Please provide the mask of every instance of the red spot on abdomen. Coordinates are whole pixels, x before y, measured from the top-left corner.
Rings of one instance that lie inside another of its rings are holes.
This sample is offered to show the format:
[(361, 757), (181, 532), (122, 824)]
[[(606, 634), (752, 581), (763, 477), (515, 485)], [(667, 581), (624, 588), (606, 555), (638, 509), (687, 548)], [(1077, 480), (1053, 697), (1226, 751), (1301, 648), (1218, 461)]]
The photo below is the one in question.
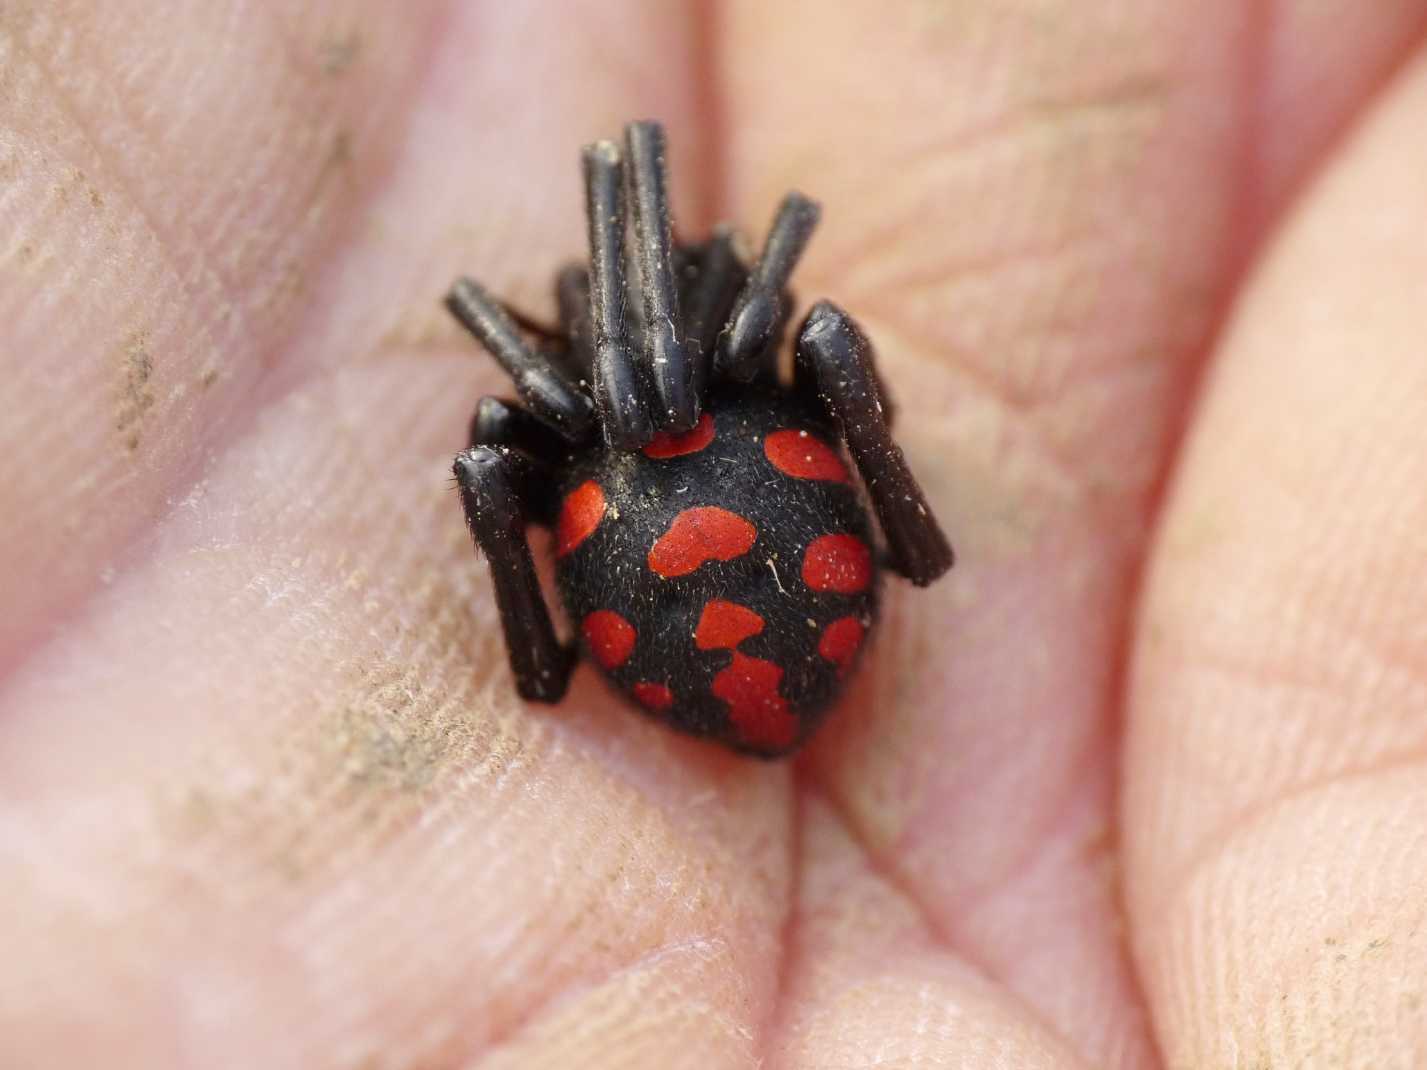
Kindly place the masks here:
[(666, 533), (657, 540), (648, 555), (648, 566), (661, 577), (670, 578), (689, 574), (711, 559), (727, 561), (746, 553), (756, 540), (756, 529), (747, 519), (719, 507), (705, 506), (685, 510), (676, 516)]
[(829, 534), (816, 539), (806, 548), (802, 568), (802, 579), (811, 590), (853, 595), (864, 590), (870, 585), (872, 574), (871, 552), (865, 542), (855, 536), (846, 534)]
[(722, 600), (712, 600), (704, 606), (694, 634), (695, 644), (700, 650), (732, 649), (745, 639), (758, 634), (763, 630), (765, 622), (759, 614), (745, 607)]
[(848, 472), (841, 458), (832, 448), (806, 431), (792, 430), (781, 430), (770, 433), (765, 439), (764, 452), (769, 461), (782, 472), (796, 478), (825, 481), (845, 482), (849, 480)]
[(588, 615), (583, 621), (582, 630), (594, 658), (607, 670), (612, 670), (625, 662), (633, 651), (636, 640), (636, 630), (621, 614), (608, 610), (598, 610)]
[(735, 651), (729, 666), (715, 675), (711, 687), (713, 694), (728, 705), (730, 719), (737, 731), (739, 739), (750, 747), (785, 748), (796, 739), (797, 719), (788, 711), (788, 703), (778, 690), (784, 670), (770, 661), (750, 657)]
[(638, 682), (633, 685), (631, 690), (635, 698), (641, 705), (654, 712), (663, 712), (670, 708), (674, 701), (674, 696), (671, 690), (663, 684), (651, 682)]
[(597, 482), (590, 480), (581, 484), (568, 494), (562, 503), (556, 529), (556, 556), (565, 556), (575, 549), (596, 530), (606, 511), (606, 501), (602, 490)]
[(833, 621), (824, 630), (818, 645), (818, 651), (821, 656), (837, 665), (840, 674), (848, 669), (862, 642), (865, 634), (865, 627), (858, 617), (848, 616)]
[(652, 459), (666, 459), (697, 452), (705, 448), (713, 441), (715, 434), (714, 422), (710, 414), (706, 412), (701, 415), (696, 426), (688, 431), (679, 433), (661, 432), (655, 434), (651, 440), (643, 449), (643, 454)]

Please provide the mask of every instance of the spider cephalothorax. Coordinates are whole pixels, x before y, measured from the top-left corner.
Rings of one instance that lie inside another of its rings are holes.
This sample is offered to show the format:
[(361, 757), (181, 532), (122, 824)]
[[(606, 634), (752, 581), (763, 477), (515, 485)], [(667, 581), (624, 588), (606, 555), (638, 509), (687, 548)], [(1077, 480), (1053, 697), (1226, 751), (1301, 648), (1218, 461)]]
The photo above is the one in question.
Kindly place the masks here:
[[(777, 358), (790, 304), (786, 285), (818, 218), (818, 206), (795, 192), (784, 199), (757, 262), (746, 266), (724, 226), (701, 244), (676, 244), (670, 235), (662, 128), (646, 121), (628, 126), (623, 151), (608, 141), (584, 149), (590, 263), (565, 269), (556, 280), (561, 330), (548, 330), (511, 313), (468, 278), (455, 283), (446, 305), (510, 373), (521, 402), (482, 398), (472, 423), (469, 447), (454, 461), (467, 521), (490, 565), (516, 687), (526, 699), (556, 703), (565, 692), (577, 648), (557, 639), (524, 534), (528, 522), (554, 526), (557, 583), (582, 647), (617, 688), (675, 728), (768, 758), (792, 752), (811, 734), (852, 669), (877, 615), (878, 562), (923, 586), (950, 568), (952, 552), (891, 434), (870, 346), (852, 319), (829, 302), (815, 304), (799, 330), (791, 385), (780, 382)], [(879, 556), (854, 466), (888, 544)]]

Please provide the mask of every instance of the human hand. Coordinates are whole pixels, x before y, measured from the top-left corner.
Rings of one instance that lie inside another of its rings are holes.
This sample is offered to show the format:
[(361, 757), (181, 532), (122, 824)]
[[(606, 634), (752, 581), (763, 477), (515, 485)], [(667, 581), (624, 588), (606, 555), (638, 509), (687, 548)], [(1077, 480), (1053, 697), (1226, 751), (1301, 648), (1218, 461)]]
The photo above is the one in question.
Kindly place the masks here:
[[(1128, 4), (566, 5), (155, 5), (124, 0), (0, 12), (4, 372), (0, 654), (0, 1061), (7, 1066), (629, 1066), (1406, 1067), (1427, 1063), (1423, 947), (1427, 606), (1427, 352), (1418, 320), (1427, 264), (1427, 66), (1410, 57), (1427, 22), (1418, 0), (1356, 5)], [(525, 707), (513, 695), (484, 564), (474, 557), (447, 474), (475, 399), (501, 379), (438, 306), (452, 277), (469, 270), (524, 307), (545, 310), (554, 267), (583, 247), (577, 146), (645, 115), (668, 122), (676, 214), (689, 234), (727, 216), (757, 234), (791, 185), (819, 197), (827, 214), (797, 280), (801, 298), (834, 297), (867, 325), (899, 408), (898, 435), (960, 553), (957, 570), (927, 592), (890, 584), (884, 621), (854, 689), (804, 757), (778, 766), (740, 760), (631, 715), (583, 668), (560, 707)]]

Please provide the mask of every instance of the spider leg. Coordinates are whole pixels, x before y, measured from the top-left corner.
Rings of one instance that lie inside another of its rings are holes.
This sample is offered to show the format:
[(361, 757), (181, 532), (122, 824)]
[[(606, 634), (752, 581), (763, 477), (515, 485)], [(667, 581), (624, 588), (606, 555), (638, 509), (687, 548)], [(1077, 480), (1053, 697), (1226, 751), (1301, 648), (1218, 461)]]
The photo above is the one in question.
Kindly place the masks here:
[(590, 278), (588, 270), (581, 264), (571, 264), (560, 270), (556, 280), (556, 296), (561, 332), (568, 348), (568, 363), (572, 371), (582, 380), (588, 382), (592, 374), (594, 348), (590, 310)]
[(573, 351), (571, 340), (562, 325), (554, 328), (506, 301), (500, 301), (501, 307), (518, 328), (535, 339), (537, 356), (551, 363), (570, 380), (579, 384), (587, 373), (581, 368)]
[(522, 330), (537, 337), (543, 344), (562, 346), (566, 341), (562, 333), (506, 301), (500, 301), (501, 307), (514, 323)]
[(477, 445), (457, 455), (453, 468), (459, 486), (468, 526), (476, 545), (489, 561), (510, 664), (519, 694), (530, 701), (556, 703), (565, 692), (574, 662), (574, 649), (559, 643), (538, 581), (525, 532), (527, 520), (525, 504), (535, 474), (527, 458), (509, 447)]
[(684, 297), (689, 344), (697, 347), (700, 357), (696, 364), (695, 390), (702, 396), (704, 377), (707, 373), (719, 332), (727, 320), (734, 300), (747, 279), (747, 271), (736, 252), (733, 231), (724, 224), (715, 228), (713, 237), (698, 250), (694, 275)]
[(445, 305), (457, 319), (491, 354), (511, 377), (518, 393), (532, 414), (555, 429), (563, 438), (572, 443), (581, 442), (592, 429), (594, 415), (590, 400), (549, 357), (530, 348), (522, 338), (514, 321), (504, 308), (473, 280), (460, 277), (445, 298)]
[(644, 361), (657, 401), (654, 413), (655, 424), (662, 430), (685, 431), (696, 425), (702, 401), (694, 386), (704, 379), (696, 367), (701, 355), (688, 344), (680, 312), (668, 207), (664, 131), (658, 123), (646, 121), (628, 124), (625, 132), (629, 174), (628, 200), (634, 228), (635, 256), (642, 309)]
[(624, 314), (625, 297), (624, 246), (625, 217), (621, 194), (623, 165), (616, 145), (603, 140), (583, 149), (590, 255), (589, 287), (591, 376), (605, 442), (611, 447), (632, 450), (650, 441), (653, 431), (643, 384), (629, 344)]
[(469, 446), (509, 447), (519, 450), (528, 458), (531, 480), (525, 500), (534, 520), (547, 525), (553, 522), (558, 507), (556, 470), (570, 455), (570, 447), (552, 430), (517, 403), (485, 395), (478, 403), (470, 425)]
[(470, 426), (469, 446), (490, 445), (513, 446), (548, 465), (558, 464), (570, 453), (569, 446), (548, 426), (517, 403), (492, 396), (484, 396), (479, 401)]
[(811, 310), (800, 332), (795, 356), (795, 386), (804, 394), (815, 393), (828, 413), (837, 421), (871, 499), (891, 552), (891, 567), (918, 586), (926, 586), (950, 569), (955, 557), (901, 451), (891, 437), (883, 412), (872, 347), (853, 320), (834, 304), (822, 300)]
[(775, 342), (787, 317), (786, 287), (820, 217), (820, 205), (799, 193), (790, 191), (783, 199), (769, 232), (762, 252), (737, 299), (719, 340), (714, 360), (716, 376), (747, 383), (771, 370), (767, 365), (777, 358)]

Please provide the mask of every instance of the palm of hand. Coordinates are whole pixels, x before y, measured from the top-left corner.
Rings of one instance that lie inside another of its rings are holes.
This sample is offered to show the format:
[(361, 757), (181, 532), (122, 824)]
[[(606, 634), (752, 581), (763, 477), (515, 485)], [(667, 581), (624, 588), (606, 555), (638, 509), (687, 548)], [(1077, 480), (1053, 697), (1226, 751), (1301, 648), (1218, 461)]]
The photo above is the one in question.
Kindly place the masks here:
[[(1329, 25), (1285, 12), (1250, 26), (1233, 5), (1045, 5), (1033, 12), (967, 4), (855, 15), (729, 5), (700, 26), (661, 6), (626, 15), (432, 6), (416, 17), (374, 2), (293, 16), (252, 9), (31, 11), (4, 15), (7, 418), (0, 425), (11, 473), (0, 493), (7, 615), (0, 625), (1, 1023), (22, 1065), (121, 1057), (137, 1065), (922, 1065), (1179, 1065), (1413, 1065), (1427, 1048), (1419, 995), (1423, 730), (1421, 411), (1427, 368), (1412, 340), (1427, 243), (1421, 63), (1382, 88), (1427, 18), (1405, 0)], [(513, 700), (487, 584), (443, 480), (472, 402), (498, 382), (435, 303), (456, 272), (475, 268), (521, 304), (539, 307), (554, 263), (581, 248), (575, 145), (649, 112), (671, 125), (677, 214), (691, 230), (731, 211), (753, 227), (789, 184), (815, 191), (829, 209), (799, 287), (843, 301), (877, 338), (902, 415), (899, 434), (963, 557), (957, 574), (930, 593), (895, 592), (872, 660), (839, 715), (797, 764), (769, 768), (710, 751), (626, 714), (583, 672), (563, 707), (529, 710)], [(1316, 169), (1327, 170), (1218, 335), (1239, 271), (1266, 241), (1287, 200)], [(1214, 365), (1183, 445), (1175, 432), (1207, 356)], [(1326, 148), (1380, 90), (1363, 129)]]

